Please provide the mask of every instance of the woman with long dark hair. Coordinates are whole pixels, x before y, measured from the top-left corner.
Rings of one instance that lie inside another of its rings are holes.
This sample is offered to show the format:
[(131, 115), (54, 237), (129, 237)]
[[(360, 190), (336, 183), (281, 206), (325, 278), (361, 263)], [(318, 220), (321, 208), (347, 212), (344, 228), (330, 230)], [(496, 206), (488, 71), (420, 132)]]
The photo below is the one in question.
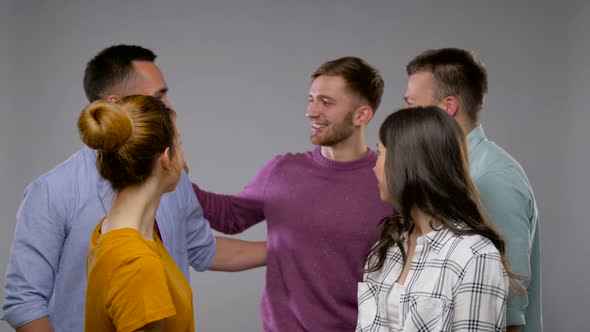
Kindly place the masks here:
[(466, 144), (463, 132), (454, 119), (436, 107), (417, 107), (400, 110), (388, 116), (380, 128), (378, 148), (379, 155), (374, 170), (379, 183), (381, 199), (392, 204), (394, 214), (383, 219), (380, 238), (367, 257), (364, 279), (358, 290), (359, 315), (356, 331), (500, 331), (505, 329), (505, 309), (509, 286), (509, 271), (504, 258), (505, 244), (484, 213), (477, 190), (470, 177)]

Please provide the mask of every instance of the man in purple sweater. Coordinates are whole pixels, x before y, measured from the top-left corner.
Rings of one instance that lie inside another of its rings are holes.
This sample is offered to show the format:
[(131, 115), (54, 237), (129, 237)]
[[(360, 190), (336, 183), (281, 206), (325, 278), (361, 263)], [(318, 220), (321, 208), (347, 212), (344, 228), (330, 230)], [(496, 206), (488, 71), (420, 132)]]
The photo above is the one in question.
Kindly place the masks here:
[(359, 58), (346, 57), (324, 63), (312, 75), (307, 116), (311, 123), (311, 142), (317, 146), (313, 151), (280, 155), (268, 162), (242, 191), (234, 196), (209, 193), (192, 184), (207, 218), (214, 229), (227, 234), (239, 233), (266, 219), (268, 227), (266, 284), (260, 306), (264, 331), (354, 331), (357, 315), (357, 284), (361, 279), (365, 258), (377, 238), (379, 221), (393, 211), (380, 200), (377, 182), (372, 170), (376, 160), (376, 153), (366, 147), (365, 140), (365, 129), (379, 105), (383, 91), (383, 81), (378, 71)]

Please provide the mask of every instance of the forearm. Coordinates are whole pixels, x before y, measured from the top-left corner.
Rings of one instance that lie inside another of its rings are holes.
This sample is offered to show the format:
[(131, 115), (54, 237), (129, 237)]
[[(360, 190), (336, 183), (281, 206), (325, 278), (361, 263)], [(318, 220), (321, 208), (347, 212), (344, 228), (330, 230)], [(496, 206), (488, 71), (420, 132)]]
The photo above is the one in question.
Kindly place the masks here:
[(242, 240), (223, 237), (216, 237), (216, 256), (209, 270), (216, 271), (220, 271), (233, 272), (246, 270), (266, 265), (266, 242), (251, 242)]
[(53, 332), (53, 329), (51, 325), (50, 321), (48, 317), (42, 317), (44, 318), (37, 319), (30, 322), (18, 328), (16, 328), (16, 332)]

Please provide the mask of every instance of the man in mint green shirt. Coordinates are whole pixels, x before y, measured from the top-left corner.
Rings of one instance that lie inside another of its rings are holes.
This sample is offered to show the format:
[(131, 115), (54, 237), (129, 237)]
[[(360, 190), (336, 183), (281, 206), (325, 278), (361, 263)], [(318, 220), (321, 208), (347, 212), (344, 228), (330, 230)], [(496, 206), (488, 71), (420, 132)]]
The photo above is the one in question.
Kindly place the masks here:
[(541, 291), (541, 276), (538, 213), (533, 193), (528, 180), (520, 164), (504, 150), (486, 138), (482, 127), (479, 123), (479, 116), (487, 90), (487, 75), (484, 67), (473, 53), (465, 50), (448, 48), (424, 51), (409, 62), (406, 69), (408, 74), (407, 88), (404, 98), (406, 106), (418, 106), (435, 105), (441, 108), (455, 118), (467, 136), (471, 174), (479, 190), (482, 201), (489, 216), (504, 236), (507, 244), (507, 256), (512, 272), (522, 278), (522, 285), (527, 291), (523, 294), (511, 294), (507, 306), (507, 331), (542, 331)]

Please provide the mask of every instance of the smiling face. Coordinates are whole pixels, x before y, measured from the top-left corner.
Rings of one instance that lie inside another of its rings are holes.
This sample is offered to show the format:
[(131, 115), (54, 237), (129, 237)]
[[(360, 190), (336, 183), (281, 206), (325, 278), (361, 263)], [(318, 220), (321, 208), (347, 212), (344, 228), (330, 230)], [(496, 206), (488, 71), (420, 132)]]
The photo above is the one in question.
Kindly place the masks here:
[(353, 121), (353, 117), (358, 104), (359, 97), (350, 92), (346, 85), (346, 81), (342, 77), (322, 75), (313, 80), (309, 91), (307, 115), (311, 122), (311, 132), (310, 139), (313, 145), (330, 146), (334, 146), (349, 139), (353, 135), (355, 128)]

